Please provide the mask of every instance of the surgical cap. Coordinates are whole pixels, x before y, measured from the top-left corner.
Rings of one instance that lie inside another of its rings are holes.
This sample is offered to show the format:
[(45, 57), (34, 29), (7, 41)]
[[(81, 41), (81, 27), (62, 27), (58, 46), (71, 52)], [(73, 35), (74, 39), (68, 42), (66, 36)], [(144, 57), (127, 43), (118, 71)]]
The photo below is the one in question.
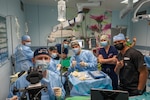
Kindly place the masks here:
[(67, 39), (64, 39), (63, 42), (71, 42)]
[(119, 34), (114, 36), (113, 38), (113, 42), (121, 40), (125, 40), (125, 38), (124, 34), (120, 33)]
[(109, 39), (108, 35), (102, 35), (100, 38), (100, 40), (104, 40), (109, 41)]
[(28, 35), (23, 35), (21, 39), (23, 40), (21, 41), (30, 40), (30, 36)]
[(75, 40), (71, 42), (71, 47), (75, 45), (79, 45), (78, 41)]
[(38, 55), (44, 55), (42, 54), (50, 56), (48, 51), (47, 48), (39, 48), (35, 50), (34, 53), (34, 57)]

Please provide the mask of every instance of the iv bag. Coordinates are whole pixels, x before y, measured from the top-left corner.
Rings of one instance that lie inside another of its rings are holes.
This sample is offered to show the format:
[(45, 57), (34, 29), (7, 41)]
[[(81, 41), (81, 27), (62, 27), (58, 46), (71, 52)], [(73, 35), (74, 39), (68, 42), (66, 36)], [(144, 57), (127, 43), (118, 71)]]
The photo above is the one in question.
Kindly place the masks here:
[(66, 5), (65, 1), (61, 0), (59, 1), (58, 2), (58, 21), (60, 21), (61, 22), (66, 20)]

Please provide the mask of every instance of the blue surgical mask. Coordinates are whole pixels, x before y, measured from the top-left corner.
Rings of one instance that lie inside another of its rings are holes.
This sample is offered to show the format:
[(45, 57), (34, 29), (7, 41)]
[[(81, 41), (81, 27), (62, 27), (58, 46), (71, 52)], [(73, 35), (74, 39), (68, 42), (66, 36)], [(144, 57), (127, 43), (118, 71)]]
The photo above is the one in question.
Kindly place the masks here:
[(64, 48), (68, 48), (68, 44), (64, 44)]
[(52, 53), (51, 56), (52, 58), (56, 58), (57, 57), (57, 53)]
[(105, 47), (109, 44), (108, 43), (107, 41), (102, 41), (104, 42), (100, 42), (101, 46)]
[(77, 54), (80, 50), (80, 48), (75, 48), (71, 50), (75, 53), (73, 54)]
[(35, 63), (35, 67), (41, 66), (42, 67), (42, 71), (44, 71), (48, 69), (49, 62), (48, 62), (44, 60), (36, 60)]
[(27, 46), (31, 46), (31, 42), (26, 42), (25, 45)]

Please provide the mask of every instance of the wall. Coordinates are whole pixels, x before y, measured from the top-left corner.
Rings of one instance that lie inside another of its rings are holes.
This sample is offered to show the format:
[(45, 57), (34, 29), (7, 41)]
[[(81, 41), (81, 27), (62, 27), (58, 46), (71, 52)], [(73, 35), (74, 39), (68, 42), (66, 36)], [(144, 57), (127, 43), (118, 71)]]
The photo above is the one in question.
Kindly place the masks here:
[[(144, 48), (142, 49), (144, 49), (148, 46), (150, 46), (150, 28), (149, 21), (145, 20), (139, 20), (139, 21), (135, 23), (131, 22), (132, 29), (132, 33), (131, 38), (136, 37), (137, 39), (137, 44), (136, 45), (140, 46), (144, 46)], [(147, 13), (150, 14), (150, 7), (143, 7), (142, 9), (142, 6), (139, 10), (139, 11), (146, 10), (147, 10)]]
[[(7, 20), (7, 25), (8, 41), (9, 57), (7, 62), (2, 66), (0, 66), (0, 81), (1, 79), (0, 86), (0, 100), (5, 100), (8, 94), (10, 80), (9, 76), (10, 76), (12, 72), (11, 67), (12, 69), (11, 64), (11, 62), (10, 57), (14, 51), (15, 46), (20, 42), (18, 38), (17, 39), (16, 30), (16, 24), (14, 20), (15, 20), (15, 16), (17, 17), (20, 25), (19, 32), (20, 32), (20, 36), (25, 33), (24, 30), (24, 23), (25, 21), (24, 14), (20, 9), (20, 0), (0, 0), (0, 15), (5, 16)], [(13, 20), (10, 20), (11, 19)]]
[[(47, 43), (46, 39), (48, 35), (49, 35), (52, 30), (53, 26), (57, 25), (59, 22), (57, 20), (57, 6), (49, 6), (29, 5), (29, 4), (25, 6), (26, 18), (28, 24), (29, 30), (29, 35), (31, 36), (32, 42), (32, 46), (46, 46), (47, 44)], [(99, 15), (104, 14), (105, 10), (104, 10), (100, 8), (93, 8), (91, 7), (89, 12), (86, 16), (86, 25), (91, 26), (89, 25), (96, 24), (97, 24), (96, 21), (90, 18), (90, 15)], [(74, 30), (79, 30), (82, 35), (86, 36), (85, 33), (89, 34), (88, 35), (88, 37), (91, 33), (91, 31), (85, 25), (85, 20), (81, 23), (79, 23), (80, 27), (80, 28), (77, 29), (78, 28), (74, 27)], [(67, 20), (71, 20), (75, 17), (77, 16), (77, 8), (67, 8)], [(111, 18), (108, 18), (107, 22), (111, 23)], [(49, 44), (52, 45), (56, 43), (54, 43)], [(80, 29), (82, 28), (83, 26), (83, 29)]]
[(120, 11), (116, 10), (114, 11), (112, 11), (112, 28), (114, 28), (118, 25), (119, 26), (123, 26), (127, 27), (127, 35), (129, 35), (130, 37), (131, 31), (131, 26), (130, 21), (131, 23), (131, 16), (130, 18), (131, 14), (132, 13), (128, 13), (125, 17), (121, 19), (122, 18), (119, 18)]
[(54, 25), (58, 24), (57, 17), (56, 18), (57, 14), (57, 8), (55, 7), (46, 6), (30, 5), (26, 5), (25, 8), (26, 15), (26, 19), (28, 24), (29, 32), (28, 34), (31, 36), (32, 42), (32, 46), (46, 46), (47, 44), (46, 37), (47, 39), (47, 37), (50, 33)]

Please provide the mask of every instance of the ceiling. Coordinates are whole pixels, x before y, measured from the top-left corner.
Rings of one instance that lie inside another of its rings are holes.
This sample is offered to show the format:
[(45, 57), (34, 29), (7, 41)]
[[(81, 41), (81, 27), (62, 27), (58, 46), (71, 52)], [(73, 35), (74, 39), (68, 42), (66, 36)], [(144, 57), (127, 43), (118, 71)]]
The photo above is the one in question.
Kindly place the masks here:
[[(114, 10), (120, 10), (122, 9), (127, 5), (119, 3), (123, 0), (101, 0), (102, 2), (101, 6), (100, 7), (105, 9)], [(57, 4), (58, 0), (21, 0), (26, 4), (40, 5), (44, 5), (57, 6)], [(84, 3), (89, 1), (87, 0), (67, 0), (66, 4), (67, 4), (68, 7), (76, 7), (76, 3)], [(94, 1), (96, 0), (92, 0), (90, 1)]]

